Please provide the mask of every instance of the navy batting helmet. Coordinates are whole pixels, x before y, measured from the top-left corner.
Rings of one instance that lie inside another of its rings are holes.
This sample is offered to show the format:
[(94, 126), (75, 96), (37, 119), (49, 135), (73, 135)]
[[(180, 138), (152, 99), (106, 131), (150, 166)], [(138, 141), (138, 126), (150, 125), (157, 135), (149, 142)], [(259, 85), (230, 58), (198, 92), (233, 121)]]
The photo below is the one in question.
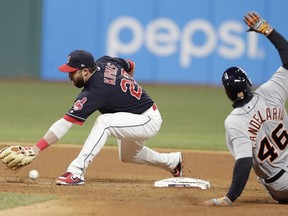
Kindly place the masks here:
[(234, 102), (242, 100), (252, 95), (251, 89), (252, 83), (251, 81), (244, 70), (238, 67), (229, 67), (223, 74), (222, 79), (222, 83), (225, 89), (227, 95), (230, 100)]

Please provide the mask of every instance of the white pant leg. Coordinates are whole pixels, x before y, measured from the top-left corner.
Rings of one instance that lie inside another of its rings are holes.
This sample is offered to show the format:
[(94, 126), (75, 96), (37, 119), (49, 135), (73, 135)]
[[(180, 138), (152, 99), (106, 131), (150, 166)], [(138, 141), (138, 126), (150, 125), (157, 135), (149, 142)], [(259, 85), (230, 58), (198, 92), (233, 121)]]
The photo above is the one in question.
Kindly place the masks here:
[(179, 154), (177, 153), (160, 153), (149, 148), (145, 146), (144, 147), (145, 143), (144, 141), (117, 140), (118, 145), (119, 149), (119, 157), (121, 161), (126, 162), (132, 163), (143, 164), (152, 166), (167, 170), (169, 171), (176, 167), (179, 162)]
[[(124, 160), (136, 163), (153, 165), (166, 169), (171, 169), (176, 166), (179, 161), (179, 157), (174, 154), (160, 154), (146, 147), (144, 149), (144, 141), (156, 135), (160, 129), (162, 121), (161, 116), (158, 110), (154, 110), (151, 108), (141, 115), (121, 112), (112, 114), (103, 114), (98, 117), (81, 151), (78, 156), (70, 165), (67, 171), (71, 172), (84, 179), (85, 170), (88, 166), (103, 147), (109, 136), (115, 137), (123, 142), (124, 140), (124, 146), (122, 143), (119, 147), (119, 152), (121, 152), (121, 160), (125, 158)], [(122, 150), (123, 146), (129, 154), (123, 154)], [(131, 141), (134, 145), (128, 146)], [(126, 146), (126, 140), (128, 144)], [(130, 155), (133, 155), (132, 159)]]
[[(66, 171), (71, 172), (79, 177), (84, 180), (84, 175), (86, 170), (88, 166), (92, 161), (94, 157), (98, 154), (105, 144), (109, 136), (110, 136), (109, 132), (110, 131), (105, 128), (105, 124), (102, 123), (102, 118), (103, 117), (99, 116), (96, 121), (93, 127), (82, 148), (76, 159), (73, 160)], [(101, 119), (98, 118), (101, 117)]]

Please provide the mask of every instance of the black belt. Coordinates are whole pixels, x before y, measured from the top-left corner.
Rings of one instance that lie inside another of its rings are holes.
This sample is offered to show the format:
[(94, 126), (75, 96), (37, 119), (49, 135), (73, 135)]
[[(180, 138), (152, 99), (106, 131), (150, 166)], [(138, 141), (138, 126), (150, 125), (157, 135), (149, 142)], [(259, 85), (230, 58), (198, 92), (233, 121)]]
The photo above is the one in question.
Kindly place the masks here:
[(285, 170), (281, 169), (283, 170), (281, 170), (274, 176), (273, 177), (266, 180), (265, 179), (265, 183), (270, 184), (268, 183), (272, 183), (279, 179), (285, 172)]

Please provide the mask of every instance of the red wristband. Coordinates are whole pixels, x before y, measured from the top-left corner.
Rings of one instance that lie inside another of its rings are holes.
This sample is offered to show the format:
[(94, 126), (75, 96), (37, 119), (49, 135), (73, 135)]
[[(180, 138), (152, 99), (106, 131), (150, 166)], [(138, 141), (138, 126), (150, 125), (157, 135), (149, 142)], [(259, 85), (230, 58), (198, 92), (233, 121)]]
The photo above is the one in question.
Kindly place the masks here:
[(36, 145), (40, 150), (41, 151), (42, 151), (48, 147), (49, 145), (47, 141), (43, 138), (39, 140)]

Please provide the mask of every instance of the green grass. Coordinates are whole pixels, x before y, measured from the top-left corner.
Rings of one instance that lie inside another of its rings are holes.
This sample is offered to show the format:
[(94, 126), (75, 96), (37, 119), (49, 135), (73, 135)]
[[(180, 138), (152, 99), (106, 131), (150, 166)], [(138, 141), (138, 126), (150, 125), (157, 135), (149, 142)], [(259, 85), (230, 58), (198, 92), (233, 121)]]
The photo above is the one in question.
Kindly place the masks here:
[(54, 196), (46, 195), (25, 194), (21, 193), (16, 193), (0, 192), (0, 210), (2, 210), (19, 206), (24, 206), (32, 204), (51, 200), (56, 198)]
[[(225, 142), (224, 120), (232, 109), (231, 104), (226, 97), (222, 87), (196, 86), (173, 86), (151, 85), (142, 85), (149, 94), (156, 102), (163, 118), (162, 128), (156, 136), (147, 142), (147, 145), (151, 147), (188, 149), (223, 150), (227, 150)], [(3, 142), (7, 141), (28, 142), (32, 144), (42, 137), (53, 123), (64, 115), (70, 108), (79, 91), (68, 82), (13, 81), (0, 81), (1, 112), (0, 131), (0, 141)], [(96, 112), (89, 118), (83, 126), (75, 126), (57, 143), (63, 143), (82, 144), (85, 140), (99, 112)], [(109, 139), (106, 145), (116, 145), (115, 139)]]

